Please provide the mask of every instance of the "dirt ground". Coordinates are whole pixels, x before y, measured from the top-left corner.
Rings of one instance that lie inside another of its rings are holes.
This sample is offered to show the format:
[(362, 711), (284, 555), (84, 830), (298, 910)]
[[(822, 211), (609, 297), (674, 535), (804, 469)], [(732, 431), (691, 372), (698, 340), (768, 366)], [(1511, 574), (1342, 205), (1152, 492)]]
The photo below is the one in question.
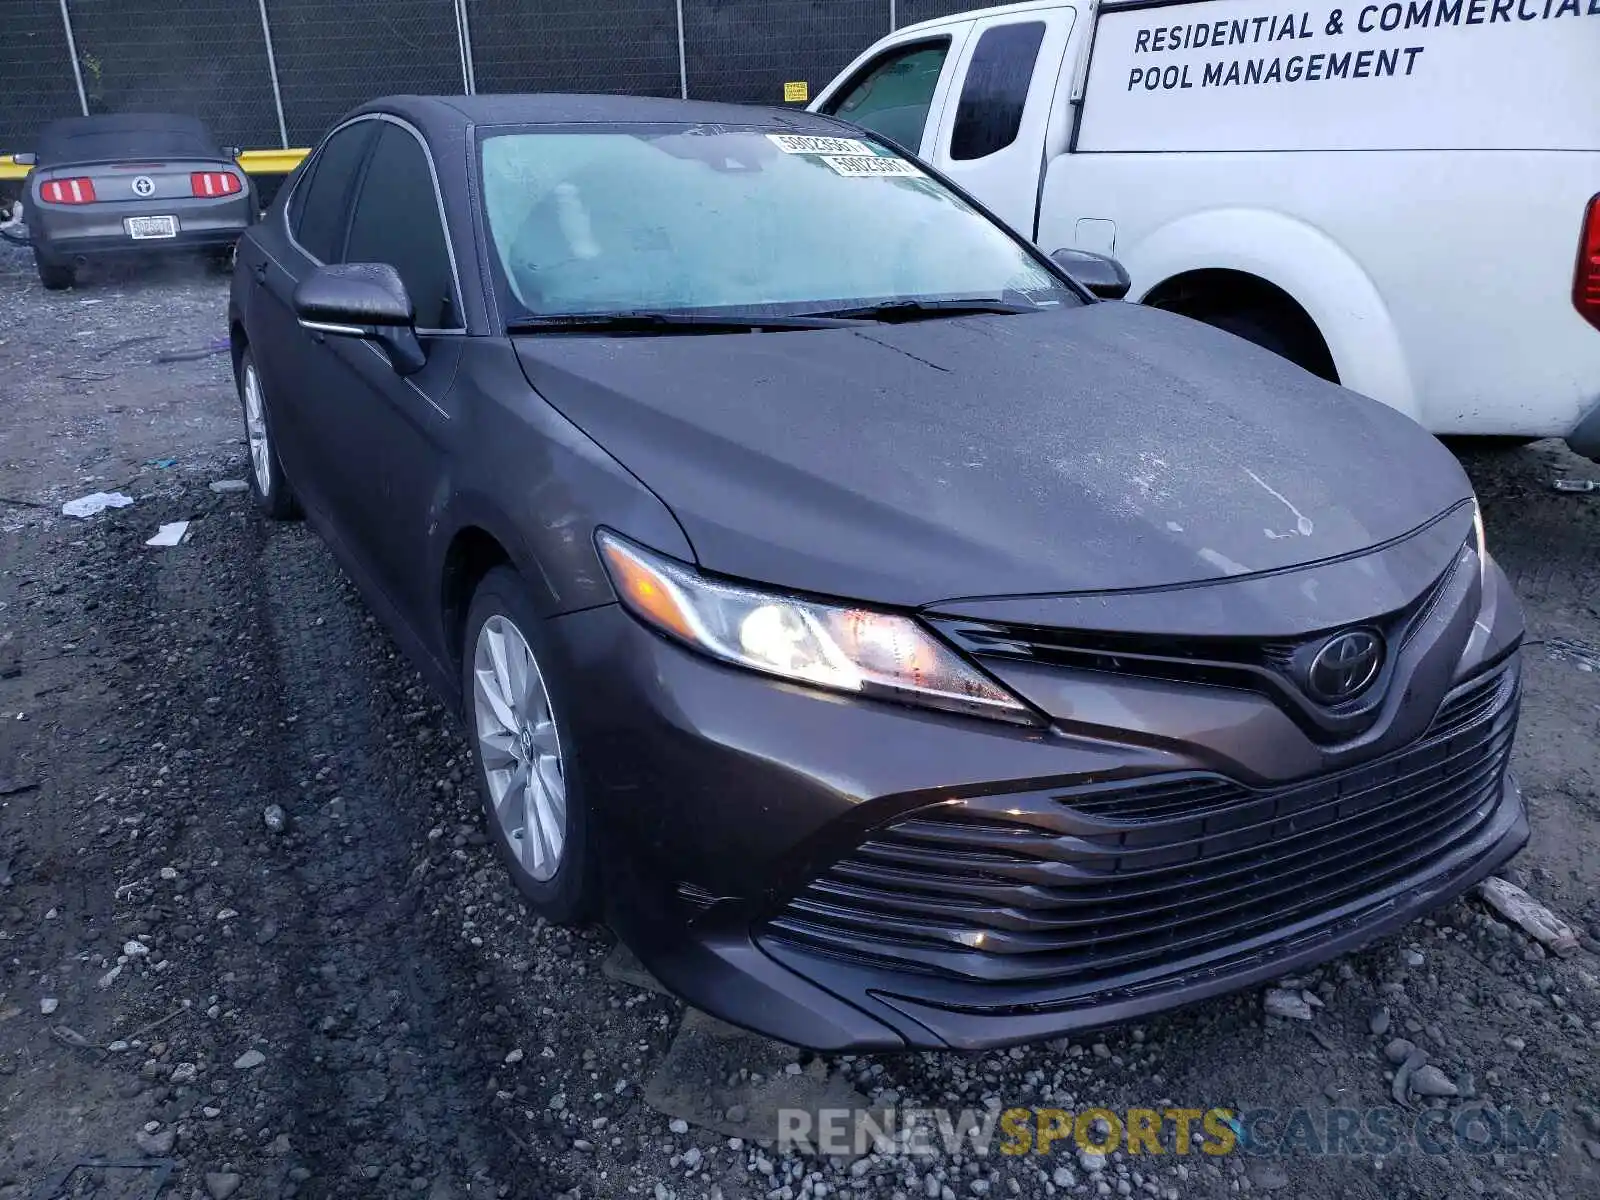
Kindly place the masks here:
[[(1077, 1040), (985, 1055), (814, 1056), (720, 1030), (608, 968), (609, 934), (546, 927), (516, 901), (482, 836), (465, 742), (305, 527), (258, 521), (241, 492), (211, 489), (246, 472), (227, 356), (206, 353), (224, 333), (225, 282), (198, 266), (89, 274), (75, 291), (42, 293), (22, 250), (0, 250), (0, 1200), (63, 1195), (225, 1197), (724, 1197), (1214, 1196), (1261, 1192), (1293, 1198), (1600, 1195), (1600, 898), (1600, 496), (1554, 494), (1551, 478), (1600, 474), (1554, 445), (1463, 453), (1486, 507), (1490, 543), (1529, 609), (1526, 700), (1515, 765), (1532, 813), (1533, 841), (1508, 874), (1584, 933), (1578, 953), (1558, 960), (1469, 899), (1295, 983), (1319, 1001), (1309, 1021), (1266, 1016), (1257, 991)], [(1434, 1104), (1443, 1115), (1559, 1112), (1559, 1130), (1543, 1147), (1321, 1155), (1190, 1155), (976, 1154), (821, 1159), (762, 1144), (775, 1080), (796, 1096), (855, 1095), (883, 1108), (1175, 1107), (1327, 1111)], [(79, 522), (59, 515), (66, 498), (120, 488), (135, 504)], [(1447, 1095), (1428, 1102), (1406, 1086), (1403, 1039), (1422, 1051)], [(143, 545), (162, 522), (191, 520), (191, 540), (168, 550)]]

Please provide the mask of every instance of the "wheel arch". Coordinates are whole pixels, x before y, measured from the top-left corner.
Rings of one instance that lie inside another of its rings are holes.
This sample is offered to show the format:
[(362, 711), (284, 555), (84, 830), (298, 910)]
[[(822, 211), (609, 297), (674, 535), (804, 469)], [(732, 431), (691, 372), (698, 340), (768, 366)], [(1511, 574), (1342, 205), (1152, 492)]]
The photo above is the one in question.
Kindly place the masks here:
[(1122, 258), (1134, 280), (1133, 294), (1143, 303), (1206, 271), (1211, 279), (1280, 293), (1306, 315), (1325, 346), (1341, 383), (1418, 418), (1415, 384), (1392, 317), (1375, 284), (1353, 256), (1321, 229), (1279, 213), (1232, 207), (1190, 214), (1161, 226), (1126, 249)]

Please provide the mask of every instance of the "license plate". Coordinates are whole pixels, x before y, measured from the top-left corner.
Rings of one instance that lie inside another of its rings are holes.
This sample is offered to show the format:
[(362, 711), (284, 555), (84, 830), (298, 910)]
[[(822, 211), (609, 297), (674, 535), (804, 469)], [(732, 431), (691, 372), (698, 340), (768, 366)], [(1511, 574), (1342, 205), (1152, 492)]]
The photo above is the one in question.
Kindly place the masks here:
[(168, 215), (125, 218), (124, 222), (126, 230), (130, 238), (137, 240), (167, 238), (175, 237), (178, 231), (176, 217)]

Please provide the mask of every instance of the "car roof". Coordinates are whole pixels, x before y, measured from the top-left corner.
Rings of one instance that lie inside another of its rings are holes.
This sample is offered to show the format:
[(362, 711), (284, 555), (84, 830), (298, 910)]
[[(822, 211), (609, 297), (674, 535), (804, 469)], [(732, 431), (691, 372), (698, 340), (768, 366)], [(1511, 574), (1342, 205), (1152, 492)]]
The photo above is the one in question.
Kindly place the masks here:
[(218, 157), (219, 151), (216, 141), (202, 122), (193, 116), (165, 113), (121, 113), (61, 118), (46, 126), (37, 140), (36, 159), (39, 165), (114, 159), (120, 157)]
[(764, 126), (799, 132), (836, 133), (841, 126), (834, 119), (800, 109), (752, 106), (654, 97), (610, 95), (537, 93), (460, 96), (387, 96), (368, 103), (351, 115), (374, 112), (401, 116), (429, 135), (467, 126), (614, 123), (696, 123)]

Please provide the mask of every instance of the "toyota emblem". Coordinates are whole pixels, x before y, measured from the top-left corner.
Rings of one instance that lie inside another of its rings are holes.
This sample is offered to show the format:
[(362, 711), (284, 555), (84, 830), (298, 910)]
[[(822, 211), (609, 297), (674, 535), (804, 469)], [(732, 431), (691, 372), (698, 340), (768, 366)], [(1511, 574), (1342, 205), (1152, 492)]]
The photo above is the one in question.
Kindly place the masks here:
[(1314, 699), (1326, 704), (1338, 704), (1356, 697), (1372, 684), (1377, 677), (1383, 664), (1384, 652), (1383, 642), (1377, 634), (1366, 630), (1354, 630), (1338, 634), (1328, 639), (1316, 653), (1306, 674), (1307, 689)]
[(132, 182), (132, 191), (141, 198), (147, 198), (153, 195), (156, 189), (154, 181), (150, 177), (144, 176), (138, 176)]

